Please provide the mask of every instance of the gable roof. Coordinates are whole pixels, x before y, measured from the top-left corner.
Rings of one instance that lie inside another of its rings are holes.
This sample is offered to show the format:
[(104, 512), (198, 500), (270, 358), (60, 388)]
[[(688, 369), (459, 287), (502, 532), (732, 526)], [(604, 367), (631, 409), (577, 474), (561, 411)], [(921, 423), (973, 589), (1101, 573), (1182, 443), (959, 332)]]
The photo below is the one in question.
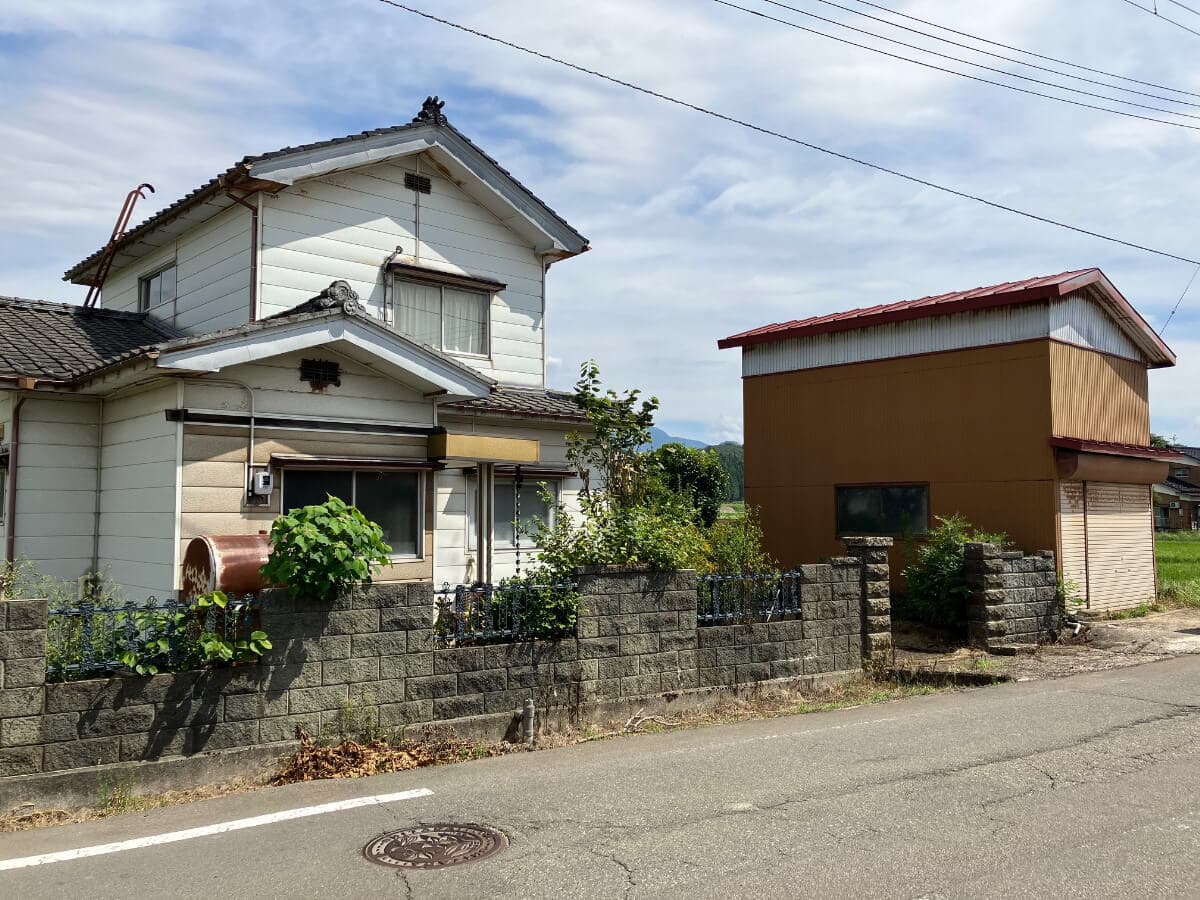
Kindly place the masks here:
[(746, 347), (794, 338), (866, 328), (923, 318), (1058, 298), (1090, 286), (1116, 324), (1143, 350), (1152, 365), (1169, 366), (1175, 363), (1174, 353), (1098, 268), (1088, 268), (904, 301), (862, 308), (763, 326), (718, 340), (718, 348)]
[(69, 382), (114, 364), (162, 342), (178, 338), (182, 333), (144, 314), (98, 309), (87, 310), (78, 305), (0, 296), (0, 379), (11, 380), (21, 377), (31, 377), (40, 381)]
[[(155, 232), (183, 219), (181, 233), (234, 204), (227, 191), (281, 190), (299, 180), (424, 151), (436, 152), (455, 174), (485, 184), (485, 196), (504, 203), (546, 236), (551, 245), (540, 249), (544, 252), (556, 252), (564, 258), (589, 250), (587, 239), (521, 182), (450, 123), (441, 112), (443, 104), (435, 96), (427, 99), (420, 113), (408, 124), (387, 127), (248, 156), (134, 227), (117, 242), (116, 269), (163, 246), (150, 240)], [(78, 284), (89, 284), (105, 248), (101, 248), (66, 271), (63, 279)]]

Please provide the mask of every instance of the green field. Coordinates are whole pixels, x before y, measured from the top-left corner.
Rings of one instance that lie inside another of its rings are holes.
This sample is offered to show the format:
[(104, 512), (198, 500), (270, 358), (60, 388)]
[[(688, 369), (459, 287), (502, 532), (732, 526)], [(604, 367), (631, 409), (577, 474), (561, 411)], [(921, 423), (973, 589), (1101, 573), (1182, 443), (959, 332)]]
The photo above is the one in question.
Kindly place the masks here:
[(745, 505), (744, 501), (733, 501), (722, 504), (719, 513), (720, 518), (739, 518), (745, 515)]
[(1161, 603), (1171, 605), (1200, 606), (1200, 532), (1180, 532), (1176, 533), (1161, 533), (1156, 536), (1156, 551), (1159, 580), (1159, 598)]

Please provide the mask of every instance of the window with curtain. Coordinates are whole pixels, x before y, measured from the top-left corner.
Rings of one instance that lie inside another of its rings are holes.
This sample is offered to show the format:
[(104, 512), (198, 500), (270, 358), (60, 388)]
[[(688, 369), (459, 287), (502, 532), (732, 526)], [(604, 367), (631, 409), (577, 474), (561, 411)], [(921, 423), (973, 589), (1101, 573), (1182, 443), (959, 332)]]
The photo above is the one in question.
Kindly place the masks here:
[(396, 328), (400, 333), (419, 342), (447, 352), (477, 355), (488, 355), (487, 330), (490, 295), (447, 285), (428, 284), (398, 278), (395, 282)]
[[(522, 484), (520, 492), (520, 513), (521, 543), (524, 548), (534, 549), (532, 534), (535, 519), (539, 519), (549, 525), (553, 525), (553, 506), (558, 502), (559, 484), (557, 480), (525, 479)], [(514, 479), (497, 478), (494, 485), (493, 506), (493, 546), (498, 549), (511, 549), (516, 547), (516, 533), (514, 527), (517, 521), (515, 508), (516, 488)], [(473, 479), (468, 483), (467, 500), (467, 537), (469, 550), (476, 550), (475, 523), (476, 519), (477, 485)], [(551, 500), (548, 504), (542, 496), (543, 486), (550, 491)]]
[(286, 510), (325, 502), (327, 495), (332, 495), (356, 507), (369, 519), (379, 524), (383, 531), (384, 541), (391, 546), (393, 556), (404, 557), (420, 556), (422, 548), (422, 530), (421, 477), (419, 472), (388, 470), (348, 470), (320, 469), (285, 469), (282, 490), (282, 508)]

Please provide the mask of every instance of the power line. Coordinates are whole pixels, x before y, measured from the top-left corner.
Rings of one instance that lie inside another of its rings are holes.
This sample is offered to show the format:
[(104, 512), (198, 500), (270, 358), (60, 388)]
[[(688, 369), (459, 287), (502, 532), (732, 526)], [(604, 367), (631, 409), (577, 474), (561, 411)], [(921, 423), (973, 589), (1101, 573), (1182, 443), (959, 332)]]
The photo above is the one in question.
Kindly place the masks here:
[(1109, 72), (1018, 47), (950, 27), (884, 6), (869, 0), (853, 0), (855, 2), (910, 21), (914, 21), (956, 35), (1058, 64), (1133, 83), (1186, 95), (1200, 97), (1200, 93), (1175, 88)]
[(666, 102), (687, 109), (845, 161), (893, 176), (918, 185), (1030, 219), (1074, 232), (1155, 255), (1183, 262), (1200, 267), (1200, 261), (1093, 231), (993, 201), (821, 146), (654, 90), (521, 45), (454, 22), (394, 0), (378, 0), (380, 2), (464, 33), (477, 37)]
[(1193, 7), (1183, 3), (1178, 0), (1166, 0), (1170, 3), (1196, 15), (1200, 16), (1200, 11)]
[(1192, 274), (1183, 291), (1168, 317), (1158, 332), (1160, 337), (1168, 326), (1183, 302), (1189, 291), (1193, 283), (1200, 274), (1200, 266), (1199, 264)]
[[(1192, 125), (1102, 106), (1016, 86), (947, 68), (839, 37), (726, 0), (711, 0), (711, 2), (802, 31), (892, 58), (959, 77), (1066, 104), (1110, 113), (1126, 117), (1193, 130), (1200, 130), (1200, 126)], [(977, 63), (973, 63), (930, 50), (923, 51), (1009, 76), (1083, 94), (1190, 118), (1200, 118), (1191, 114), (1175, 112), (1130, 101), (1126, 101), (1072, 88), (1068, 88), (1025, 76), (1017, 75)], [(914, 45), (882, 38), (909, 47)], [(818, 18), (822, 17), (796, 10), (802, 14)], [(842, 26), (857, 31), (863, 31), (847, 25)], [(875, 37), (880, 37), (870, 32), (862, 32)]]
[(1143, 6), (1133, 0), (1121, 0), (1124, 2), (1163, 21), (1167, 22), (1176, 26), (1181, 29), (1194, 35), (1200, 38), (1200, 31), (1191, 28), (1175, 20), (1163, 15), (1154, 9)]
[[(1077, 75), (991, 51), (972, 46), (968, 44), (905, 25), (846, 6), (831, 0), (816, 0), (814, 1), (890, 27), (898, 29), (930, 39), (1001, 60), (1067, 78), (1172, 103), (1196, 107), (1200, 107), (1200, 104), (1122, 86), (1081, 75)], [(1190, 94), (1190, 92), (1169, 88), (1161, 88), (1177, 93)], [(1122, 76), (1103, 73), (1110, 78), (1127, 80)], [(800, 12), (792, 7), (779, 3), (772, 4)], [(936, 24), (934, 27), (961, 34)], [(1030, 52), (1013, 48), (1017, 52), (1028, 54)], [(971, 36), (973, 40), (979, 41), (984, 39)], [(1071, 63), (1060, 63), (1064, 65), (1075, 66)], [(898, 15), (904, 15), (899, 13), (892, 13)], [(997, 45), (1003, 47), (1007, 45)]]

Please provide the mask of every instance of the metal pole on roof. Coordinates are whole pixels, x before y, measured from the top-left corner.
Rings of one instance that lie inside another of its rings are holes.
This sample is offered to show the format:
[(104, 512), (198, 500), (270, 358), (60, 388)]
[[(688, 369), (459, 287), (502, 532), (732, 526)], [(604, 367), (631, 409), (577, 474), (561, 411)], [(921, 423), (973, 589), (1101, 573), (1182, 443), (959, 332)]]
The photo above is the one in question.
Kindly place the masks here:
[(102, 251), (97, 264), (96, 272), (83, 305), (87, 309), (93, 308), (100, 297), (103, 284), (111, 268), (117, 244), (124, 235), (138, 199), (147, 199), (144, 191), (155, 192), (154, 187), (148, 183), (141, 183), (127, 194), (109, 240)]

